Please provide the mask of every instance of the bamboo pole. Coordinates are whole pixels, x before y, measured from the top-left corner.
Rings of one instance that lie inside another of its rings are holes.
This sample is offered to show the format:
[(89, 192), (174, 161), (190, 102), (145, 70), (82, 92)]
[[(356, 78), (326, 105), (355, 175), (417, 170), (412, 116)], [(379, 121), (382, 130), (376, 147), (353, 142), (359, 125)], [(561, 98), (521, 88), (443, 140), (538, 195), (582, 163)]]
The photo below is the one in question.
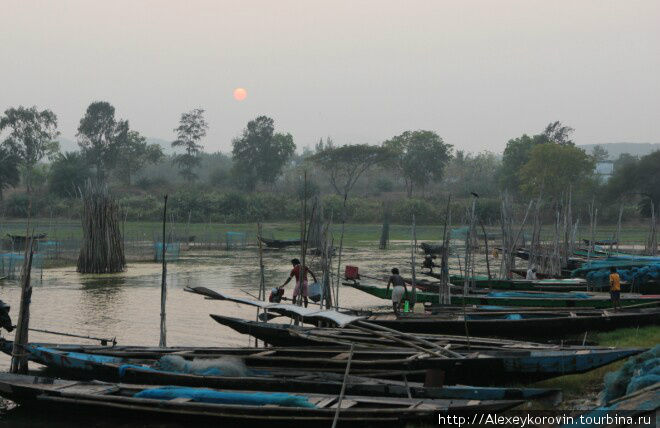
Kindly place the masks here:
[(301, 202), (301, 266), (299, 272), (299, 290), (300, 294), (297, 296), (296, 303), (298, 306), (302, 306), (303, 302), (303, 291), (304, 279), (306, 271), (305, 260), (306, 251), (305, 246), (306, 236), (306, 211), (307, 189), (307, 175), (305, 169), (304, 173), (303, 190), (303, 196)]
[(413, 212), (412, 217), (412, 230), (413, 240), (411, 243), (411, 252), (412, 272), (411, 270), (412, 277), (412, 281), (411, 285), (412, 289), (412, 308), (416, 303), (416, 259), (415, 259), (417, 247), (416, 228), (415, 215)]
[(615, 241), (616, 239), (616, 251), (618, 254), (619, 250), (621, 225), (622, 216), (623, 212), (623, 203), (621, 202), (620, 204), (617, 223), (616, 236)]
[(351, 364), (354, 352), (354, 344), (351, 344), (349, 356), (347, 363), (345, 372), (340, 393), (338, 400), (337, 406), (333, 421), (332, 428), (336, 428), (339, 417), (341, 406), (345, 392), (346, 386), (347, 381), (348, 383), (348, 378)]
[[(27, 374), (28, 366), (27, 354), (24, 347), (28, 344), (28, 336), (30, 312), (29, 308), (31, 300), (32, 291), (31, 280), (31, 271), (33, 256), (33, 235), (27, 239), (21, 276), (21, 296), (17, 326), (15, 333), (10, 368), (10, 373), (18, 373)], [(28, 219), (28, 228), (29, 226), (29, 217)]]
[(443, 243), (441, 261), (441, 283), (439, 301), (440, 304), (450, 304), (449, 275), (449, 246), (451, 233), (450, 229), (448, 233), (448, 227), (450, 227), (451, 219), (451, 211), (450, 209), (451, 195), (449, 195), (447, 202), (444, 227), (443, 230)]
[(167, 193), (164, 197), (163, 217), (162, 228), (162, 251), (161, 255), (162, 259), (161, 293), (160, 325), (160, 334), (159, 347), (167, 347), (166, 333), (167, 335), (166, 326), (166, 311), (167, 289), (167, 280), (166, 282), (167, 274), (166, 252), (167, 244), (166, 233), (167, 211), (167, 204), (168, 196)]
[(486, 259), (487, 275), (489, 280), (491, 280), (492, 279), (490, 267), (489, 257), (488, 240), (488, 236), (482, 219), (480, 219), (480, 224), (482, 231), (484, 235), (485, 253)]
[(344, 192), (344, 198), (342, 208), (342, 213), (341, 222), (342, 220), (341, 230), (339, 250), (338, 256), (336, 285), (335, 300), (335, 304), (337, 308), (339, 305), (339, 290), (341, 282), (341, 261), (343, 246), (343, 241), (345, 230), (346, 205), (347, 201), (347, 192)]

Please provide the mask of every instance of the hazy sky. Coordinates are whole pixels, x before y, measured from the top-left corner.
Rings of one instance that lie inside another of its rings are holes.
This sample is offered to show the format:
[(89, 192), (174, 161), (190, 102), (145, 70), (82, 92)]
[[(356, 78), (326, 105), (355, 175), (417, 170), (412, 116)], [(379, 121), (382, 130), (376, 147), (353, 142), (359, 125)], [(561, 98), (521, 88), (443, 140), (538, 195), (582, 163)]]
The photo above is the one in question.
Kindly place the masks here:
[[(58, 116), (62, 135), (72, 139), (84, 110), (92, 100), (107, 100), (117, 107), (117, 114), (146, 136), (171, 140), (181, 112), (197, 107), (206, 109), (210, 130), (204, 144), (207, 151), (231, 150), (231, 139), (239, 134), (249, 119), (264, 114), (274, 118), (278, 130), (292, 133), (299, 148), (314, 144), (321, 137), (332, 136), (337, 143), (376, 143), (408, 129), (433, 129), (454, 146), (471, 151), (487, 149), (500, 152), (509, 138), (540, 131), (549, 121), (560, 120), (576, 129), (574, 139), (580, 144), (623, 141), (636, 142), (660, 142), (660, 0), (581, 1), (435, 0), (322, 1), (318, 0), (208, 1), (128, 1), (0, 0), (0, 109), (24, 104), (52, 109)], [(248, 98), (240, 103), (231, 97), (234, 87), (246, 87)]]

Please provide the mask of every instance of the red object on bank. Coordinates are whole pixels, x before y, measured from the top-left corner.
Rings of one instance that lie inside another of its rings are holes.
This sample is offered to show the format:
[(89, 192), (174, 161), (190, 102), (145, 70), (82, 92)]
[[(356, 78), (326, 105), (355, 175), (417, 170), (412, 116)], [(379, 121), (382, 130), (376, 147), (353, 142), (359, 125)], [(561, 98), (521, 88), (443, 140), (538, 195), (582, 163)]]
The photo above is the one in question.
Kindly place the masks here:
[(345, 268), (345, 279), (350, 280), (355, 280), (360, 279), (359, 272), (359, 270), (357, 266), (346, 265)]

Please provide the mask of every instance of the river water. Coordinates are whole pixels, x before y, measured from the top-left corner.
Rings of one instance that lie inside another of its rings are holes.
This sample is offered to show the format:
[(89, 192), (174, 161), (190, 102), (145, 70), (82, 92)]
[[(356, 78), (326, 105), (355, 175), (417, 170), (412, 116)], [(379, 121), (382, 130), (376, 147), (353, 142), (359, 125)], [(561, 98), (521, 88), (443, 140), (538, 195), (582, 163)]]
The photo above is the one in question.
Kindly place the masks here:
[[(124, 273), (104, 275), (85, 275), (77, 273), (74, 266), (33, 271), (32, 284), (34, 288), (30, 310), (30, 326), (34, 328), (116, 339), (121, 345), (157, 345), (159, 340), (161, 264), (157, 263), (136, 263), (128, 265)], [(248, 338), (218, 324), (209, 317), (210, 312), (254, 320), (256, 309), (233, 303), (206, 300), (201, 296), (183, 291), (185, 286), (202, 286), (244, 298), (259, 294), (259, 258), (257, 249), (228, 251), (185, 251), (177, 261), (168, 262), (167, 338), (169, 346), (248, 346)], [(392, 266), (400, 266), (402, 272), (410, 271), (410, 252), (402, 245), (387, 251), (379, 251), (375, 243), (365, 243), (365, 247), (344, 249), (341, 263), (359, 266), (361, 273), (380, 277), (386, 276)], [(279, 250), (267, 250), (263, 252), (267, 293), (271, 288), (282, 284), (287, 278), (291, 269), (290, 259), (301, 256), (296, 248)], [(339, 305), (358, 308), (387, 305), (387, 302), (348, 287), (341, 287)], [(0, 281), (0, 299), (11, 305), (11, 313), (15, 324), (20, 297), (20, 285), (17, 279)], [(30, 331), (30, 341), (93, 343), (88, 341)], [(319, 277), (318, 258), (308, 258), (308, 265)], [(8, 367), (8, 357), (0, 355), (0, 369)], [(291, 297), (294, 281), (287, 284), (285, 296)], [(8, 339), (14, 335), (3, 332)]]
[[(159, 341), (161, 264), (155, 263), (134, 263), (128, 265), (124, 273), (108, 275), (83, 275), (76, 272), (74, 266), (37, 270), (33, 271), (30, 326), (34, 328), (106, 338), (116, 338), (118, 344), (157, 346)], [(259, 282), (259, 254), (255, 247), (240, 250), (226, 251), (182, 251), (179, 259), (168, 263), (167, 340), (168, 346), (249, 346), (250, 339), (214, 322), (208, 315), (214, 313), (254, 320), (256, 313), (254, 308), (229, 302), (212, 301), (183, 290), (187, 286), (202, 286), (243, 298), (258, 294)], [(399, 267), (404, 275), (410, 275), (410, 242), (392, 242), (389, 250), (379, 250), (377, 241), (368, 241), (343, 250), (342, 267), (347, 264), (359, 266), (361, 274), (377, 277), (386, 277), (392, 267)], [(263, 252), (267, 295), (271, 288), (282, 284), (287, 278), (291, 269), (290, 259), (300, 257), (298, 247), (279, 250), (267, 250)], [(21, 408), (0, 415), (0, 426), (91, 426), (88, 420), (78, 418), (73, 420), (59, 419), (57, 425), (47, 416), (37, 417)], [(390, 308), (389, 302), (348, 287), (340, 287), (339, 306), (355, 308)], [(11, 305), (12, 321), (16, 322), (20, 296), (20, 287), (18, 279), (0, 281), (0, 299)], [(87, 340), (34, 332), (30, 332), (30, 341), (66, 343), (99, 343)], [(320, 276), (318, 259), (310, 256), (307, 264)], [(10, 358), (0, 353), (0, 370), (8, 370)], [(292, 297), (293, 281), (286, 288), (285, 297)], [(119, 421), (113, 421), (109, 426), (120, 426)], [(3, 330), (4, 337), (12, 338), (14, 334), (8, 334)]]

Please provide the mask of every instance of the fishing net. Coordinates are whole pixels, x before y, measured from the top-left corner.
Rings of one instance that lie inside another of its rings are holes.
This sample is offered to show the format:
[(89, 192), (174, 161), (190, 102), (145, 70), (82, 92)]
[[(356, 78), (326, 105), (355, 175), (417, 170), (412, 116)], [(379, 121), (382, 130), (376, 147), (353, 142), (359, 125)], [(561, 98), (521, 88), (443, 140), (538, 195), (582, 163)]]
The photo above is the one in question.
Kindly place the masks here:
[(160, 358), (158, 362), (153, 367), (165, 371), (212, 376), (227, 376), (234, 377), (247, 376), (251, 374), (249, 369), (245, 365), (242, 359), (237, 357), (229, 356), (213, 359), (194, 359), (191, 361), (186, 360), (182, 357), (177, 355), (167, 355)]
[(620, 397), (631, 393), (660, 381), (660, 345), (656, 345), (655, 347), (643, 353), (630, 358), (626, 362), (618, 371), (607, 373), (604, 379), (604, 389), (601, 394), (601, 400), (605, 403)]
[[(626, 269), (618, 269), (617, 272), (622, 280), (631, 283), (638, 285), (643, 285), (660, 280), (660, 263), (653, 263), (648, 265), (639, 267), (633, 267)], [(593, 286), (600, 287), (609, 287), (609, 269), (602, 269), (604, 270), (591, 271), (586, 276), (588, 283)]]

